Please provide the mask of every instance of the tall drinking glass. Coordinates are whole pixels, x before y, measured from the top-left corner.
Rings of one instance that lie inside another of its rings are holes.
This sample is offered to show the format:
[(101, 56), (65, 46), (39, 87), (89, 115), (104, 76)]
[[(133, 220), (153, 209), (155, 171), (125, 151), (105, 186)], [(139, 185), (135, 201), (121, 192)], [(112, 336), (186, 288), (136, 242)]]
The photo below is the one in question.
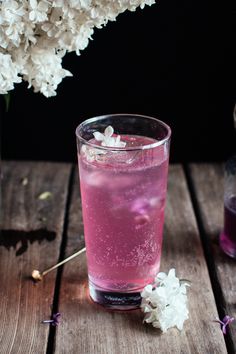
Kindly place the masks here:
[[(169, 153), (171, 130), (166, 124), (157, 119), (145, 116), (128, 114), (116, 114), (96, 117), (87, 120), (78, 126), (76, 130), (82, 207), (87, 259), (90, 296), (96, 302), (108, 307), (116, 309), (130, 309), (139, 307), (141, 300), (140, 293), (146, 285), (153, 282), (155, 276), (159, 270), (161, 254), (168, 169)], [(112, 126), (114, 130), (113, 136), (116, 140), (120, 134), (120, 141), (127, 145), (115, 147), (102, 146), (101, 140), (96, 140), (93, 133), (98, 132), (103, 133), (108, 126)]]

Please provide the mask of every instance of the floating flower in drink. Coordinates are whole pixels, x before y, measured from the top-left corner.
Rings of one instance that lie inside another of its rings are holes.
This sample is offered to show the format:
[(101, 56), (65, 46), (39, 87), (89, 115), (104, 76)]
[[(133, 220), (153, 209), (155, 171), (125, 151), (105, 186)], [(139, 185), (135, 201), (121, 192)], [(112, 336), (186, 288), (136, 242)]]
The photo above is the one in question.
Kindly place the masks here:
[(114, 130), (112, 126), (109, 126), (105, 129), (104, 134), (97, 132), (97, 131), (93, 133), (94, 137), (95, 137), (96, 141), (101, 142), (101, 146), (112, 147), (124, 147), (126, 146), (126, 142), (120, 141), (120, 135), (118, 135), (115, 137), (113, 136), (114, 132)]
[[(103, 133), (96, 131), (93, 134), (95, 141), (92, 142), (99, 146), (107, 147), (122, 148), (126, 146), (126, 142), (121, 141), (120, 139), (120, 135), (118, 135), (114, 136), (114, 130), (112, 126), (107, 126)], [(101, 161), (101, 157), (98, 155), (103, 155), (107, 153), (108, 151), (89, 146), (83, 145), (81, 150), (85, 155), (88, 162), (91, 162), (95, 160), (100, 161)]]

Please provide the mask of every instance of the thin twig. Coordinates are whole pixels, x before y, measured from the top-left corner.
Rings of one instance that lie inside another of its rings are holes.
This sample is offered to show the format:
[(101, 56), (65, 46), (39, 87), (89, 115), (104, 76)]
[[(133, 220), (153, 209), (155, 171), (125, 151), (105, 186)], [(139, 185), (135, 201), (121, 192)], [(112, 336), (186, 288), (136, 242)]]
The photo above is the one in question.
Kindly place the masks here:
[(53, 270), (57, 268), (67, 262), (78, 256), (87, 250), (86, 249), (85, 247), (83, 248), (65, 259), (62, 261), (51, 267), (47, 269), (42, 272), (41, 272), (37, 270), (33, 270), (32, 274), (32, 278), (35, 280), (42, 280), (43, 276), (44, 276)]

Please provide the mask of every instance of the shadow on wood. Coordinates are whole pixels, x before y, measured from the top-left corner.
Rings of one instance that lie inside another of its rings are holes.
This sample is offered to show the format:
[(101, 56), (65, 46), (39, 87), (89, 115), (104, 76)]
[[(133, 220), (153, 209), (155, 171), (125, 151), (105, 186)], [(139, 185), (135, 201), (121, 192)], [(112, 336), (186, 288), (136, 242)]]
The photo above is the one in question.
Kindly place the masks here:
[(39, 245), (40, 244), (45, 240), (50, 242), (54, 240), (56, 236), (56, 232), (52, 231), (49, 231), (45, 229), (37, 229), (39, 230), (34, 230), (29, 232), (17, 230), (1, 230), (0, 241), (0, 246), (2, 246), (8, 249), (9, 251), (12, 246), (16, 251), (16, 256), (19, 256), (26, 252), (28, 248), (28, 244), (32, 244), (34, 242), (38, 241)]

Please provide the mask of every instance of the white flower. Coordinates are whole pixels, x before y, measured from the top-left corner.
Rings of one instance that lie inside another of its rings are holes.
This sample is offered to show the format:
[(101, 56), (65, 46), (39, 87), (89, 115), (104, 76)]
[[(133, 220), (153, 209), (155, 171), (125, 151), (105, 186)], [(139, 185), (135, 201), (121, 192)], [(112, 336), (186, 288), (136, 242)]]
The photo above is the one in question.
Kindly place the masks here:
[(54, 49), (42, 49), (34, 47), (30, 54), (30, 58), (24, 68), (24, 77), (29, 83), (29, 88), (32, 84), (34, 87), (34, 91), (36, 92), (40, 91), (47, 97), (56, 95), (56, 91), (57, 85), (61, 82), (64, 77), (73, 75), (70, 72), (62, 68), (61, 63), (61, 56), (56, 54)]
[(0, 24), (2, 25), (4, 22), (7, 23), (11, 24), (16, 23), (21, 19), (19, 18), (25, 14), (25, 11), (22, 5), (17, 3), (17, 1), (13, 0), (4, 0), (6, 1), (1, 1), (1, 19)]
[(154, 281), (156, 282), (155, 286), (149, 285), (146, 286), (141, 294), (142, 298), (141, 308), (145, 314), (144, 321), (148, 323), (152, 323), (153, 327), (160, 328), (164, 333), (170, 328), (176, 326), (179, 330), (183, 329), (184, 320), (188, 319), (188, 314), (186, 289), (187, 283), (181, 283), (179, 279), (175, 275), (175, 269), (171, 269), (168, 274), (163, 273), (159, 273)]
[[(25, 80), (29, 82), (29, 87), (33, 86), (35, 92), (39, 91), (47, 97), (56, 95), (56, 90), (58, 85), (64, 77), (72, 75), (68, 71), (62, 68), (61, 63), (62, 57), (68, 52), (75, 51), (77, 55), (80, 55), (81, 50), (85, 49), (92, 37), (95, 28), (101, 28), (106, 25), (108, 21), (114, 21), (118, 15), (126, 10), (134, 11), (139, 5), (142, 9), (145, 5), (151, 5), (156, 2), (152, 0), (70, 0), (66, 1), (60, 0), (23, 0), (19, 1), (11, 0), (0, 0), (0, 54), (9, 56), (4, 59), (5, 62), (11, 60), (10, 67), (10, 72), (6, 74), (5, 63), (1, 73), (0, 82), (0, 93), (6, 92), (14, 88), (14, 83), (22, 81), (18, 74)], [(119, 143), (119, 137), (113, 138), (115, 146), (122, 146)]]
[(42, 22), (46, 20), (47, 20), (48, 2), (43, 0), (38, 2), (37, 0), (29, 0), (29, 4), (31, 8), (31, 10), (29, 13), (29, 17), (30, 21), (35, 22)]
[[(114, 132), (113, 126), (109, 126), (105, 129), (104, 134), (103, 134), (97, 131), (93, 133), (95, 139), (99, 142), (101, 142), (101, 146), (108, 147), (124, 147), (126, 146), (126, 142), (124, 142), (120, 141), (120, 134), (115, 137), (112, 136)], [(88, 162), (93, 162), (94, 160), (103, 162), (104, 160), (101, 155), (106, 155), (108, 151), (89, 146), (83, 145), (81, 149), (81, 153), (84, 154)]]
[(85, 156), (88, 162), (92, 162), (99, 159), (99, 155), (107, 154), (106, 153), (105, 151), (83, 145), (81, 149), (81, 151)]
[(118, 135), (115, 137), (113, 137), (114, 130), (112, 126), (109, 126), (105, 129), (104, 134), (103, 134), (99, 132), (94, 132), (93, 134), (95, 138), (97, 141), (101, 141), (101, 145), (105, 147), (124, 147), (126, 146), (126, 142), (124, 142), (120, 141), (120, 135)]
[(14, 83), (20, 83), (22, 79), (18, 76), (16, 67), (13, 62), (10, 55), (8, 54), (4, 54), (0, 53), (0, 65), (1, 69), (0, 74), (0, 94), (7, 94), (8, 91), (13, 89), (14, 87)]

